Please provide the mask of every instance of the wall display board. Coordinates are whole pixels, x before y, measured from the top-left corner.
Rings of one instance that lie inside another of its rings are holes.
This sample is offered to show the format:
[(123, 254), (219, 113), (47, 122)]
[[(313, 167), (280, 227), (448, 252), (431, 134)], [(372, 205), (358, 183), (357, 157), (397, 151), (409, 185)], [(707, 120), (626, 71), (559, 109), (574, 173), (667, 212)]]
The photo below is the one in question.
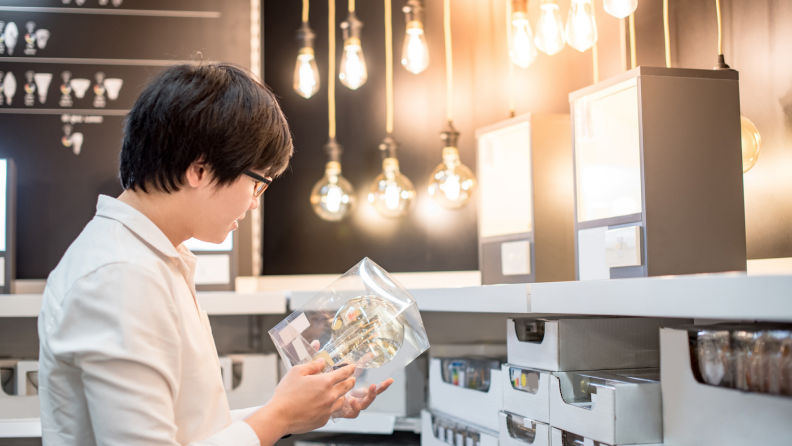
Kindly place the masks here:
[(739, 84), (737, 71), (699, 70), (640, 67), (570, 94), (573, 124), (575, 199), (575, 235), (577, 278), (583, 280), (737, 271), (746, 270), (745, 218), (741, 157)]
[[(0, 153), (0, 158), (14, 158), (18, 171), (17, 274), (19, 278), (45, 278), (55, 266), (69, 245), (93, 216), (98, 194), (117, 196), (122, 191), (117, 177), (124, 118), (147, 81), (168, 65), (194, 61), (222, 61), (242, 65), (260, 77), (260, 0), (44, 0), (16, 1), (0, 0)], [(229, 275), (237, 261), (229, 260)]]

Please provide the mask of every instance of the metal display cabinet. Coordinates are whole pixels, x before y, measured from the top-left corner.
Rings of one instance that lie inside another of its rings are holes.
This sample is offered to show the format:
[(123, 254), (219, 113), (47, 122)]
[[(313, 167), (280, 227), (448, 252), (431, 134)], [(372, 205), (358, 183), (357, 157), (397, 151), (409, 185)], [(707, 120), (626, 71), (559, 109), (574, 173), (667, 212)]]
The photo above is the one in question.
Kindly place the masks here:
[(186, 247), (197, 257), (195, 277), (196, 291), (235, 291), (235, 280), (238, 274), (238, 264), (239, 238), (235, 230), (228, 235), (226, 240), (220, 244), (215, 244), (203, 242), (196, 239), (191, 239), (184, 242)]
[(576, 276), (580, 280), (589, 280), (735, 271), (746, 271), (746, 245), (740, 126), (739, 82), (737, 71), (723, 71), (638, 67), (608, 80), (569, 94), (573, 118), (575, 219), (574, 224)]
[(0, 294), (12, 294), (14, 290), (14, 283), (16, 271), (16, 167), (13, 159), (0, 159)]
[(479, 264), (483, 284), (524, 283), (574, 280), (573, 199), (571, 163), (570, 116), (565, 114), (530, 114), (519, 116), (476, 130), (479, 189), (478, 224)]

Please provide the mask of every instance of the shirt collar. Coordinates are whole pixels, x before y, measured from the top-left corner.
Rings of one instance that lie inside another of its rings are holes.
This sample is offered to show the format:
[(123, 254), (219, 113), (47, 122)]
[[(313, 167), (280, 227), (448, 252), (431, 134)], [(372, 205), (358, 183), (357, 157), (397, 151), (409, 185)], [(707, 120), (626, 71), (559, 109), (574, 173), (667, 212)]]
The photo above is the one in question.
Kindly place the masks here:
[(194, 259), (194, 255), (181, 243), (176, 249), (167, 237), (151, 220), (138, 210), (129, 205), (109, 196), (100, 195), (98, 199), (96, 216), (112, 219), (118, 221), (142, 239), (148, 244), (168, 257), (183, 260), (185, 257)]

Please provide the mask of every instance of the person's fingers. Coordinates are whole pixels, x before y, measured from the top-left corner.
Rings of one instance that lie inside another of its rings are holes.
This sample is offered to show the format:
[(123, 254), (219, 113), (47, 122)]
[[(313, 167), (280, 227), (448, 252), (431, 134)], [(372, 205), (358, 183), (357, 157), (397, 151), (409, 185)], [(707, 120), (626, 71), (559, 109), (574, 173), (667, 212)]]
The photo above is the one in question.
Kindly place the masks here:
[(325, 365), (325, 360), (321, 357), (314, 360), (309, 363), (303, 365), (295, 366), (300, 368), (301, 375), (314, 375), (320, 373)]
[(346, 414), (343, 416), (346, 418), (357, 418), (357, 417), (362, 409), (361, 405), (357, 399), (351, 399), (350, 404), (350, 411)]
[(360, 405), (362, 410), (366, 409), (371, 405), (378, 394), (376, 385), (372, 384), (368, 390), (368, 394), (363, 399), (359, 400)]
[(320, 348), (320, 342), (317, 340), (313, 340), (310, 344), (313, 349), (318, 351)]
[(333, 386), (349, 378), (353, 374), (355, 370), (355, 366), (351, 364), (348, 364), (326, 374), (328, 380), (331, 386)]
[(385, 381), (379, 385), (376, 391), (377, 396), (386, 390), (387, 390), (394, 381), (391, 377), (389, 379)]
[(334, 413), (333, 414), (337, 412), (343, 408), (345, 403), (345, 398), (346, 397), (342, 396), (341, 397), (336, 399), (333, 404), (331, 408), (331, 413)]
[(349, 378), (337, 384), (332, 388), (333, 396), (335, 397), (339, 397), (343, 396), (353, 388), (355, 384), (355, 378)]

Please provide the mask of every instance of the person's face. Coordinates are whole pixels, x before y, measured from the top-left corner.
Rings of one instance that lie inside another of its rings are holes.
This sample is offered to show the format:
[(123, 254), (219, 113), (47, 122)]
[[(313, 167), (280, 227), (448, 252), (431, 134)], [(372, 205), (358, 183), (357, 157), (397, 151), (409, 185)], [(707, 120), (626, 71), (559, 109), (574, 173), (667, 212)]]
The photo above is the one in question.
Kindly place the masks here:
[(192, 219), (193, 237), (202, 241), (213, 243), (222, 243), (227, 237), (230, 232), (238, 228), (238, 221), (244, 218), (247, 211), (257, 209), (259, 201), (254, 195), (254, 188), (255, 180), (246, 175), (242, 175), (235, 181), (227, 185), (219, 187), (211, 181), (211, 174), (204, 171), (199, 187), (194, 189), (195, 202), (193, 208), (197, 211)]

